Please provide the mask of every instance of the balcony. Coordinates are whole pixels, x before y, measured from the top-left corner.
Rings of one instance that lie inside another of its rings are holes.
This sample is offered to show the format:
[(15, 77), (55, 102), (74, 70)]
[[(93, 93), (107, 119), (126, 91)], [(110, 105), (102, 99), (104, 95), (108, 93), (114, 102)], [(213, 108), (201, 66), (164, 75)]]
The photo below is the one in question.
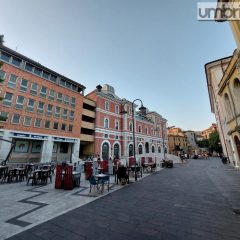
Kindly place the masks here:
[(82, 121), (82, 123), (81, 127), (84, 128), (94, 130), (94, 123), (86, 122), (87, 121)]
[(94, 142), (94, 136), (92, 135), (82, 134), (81, 133), (80, 138), (81, 141)]
[(82, 115), (89, 116), (87, 117), (95, 118), (95, 113), (96, 112), (92, 111), (86, 109), (83, 109)]
[(94, 107), (96, 106), (96, 103), (92, 100), (85, 98), (83, 98), (83, 103), (87, 104)]

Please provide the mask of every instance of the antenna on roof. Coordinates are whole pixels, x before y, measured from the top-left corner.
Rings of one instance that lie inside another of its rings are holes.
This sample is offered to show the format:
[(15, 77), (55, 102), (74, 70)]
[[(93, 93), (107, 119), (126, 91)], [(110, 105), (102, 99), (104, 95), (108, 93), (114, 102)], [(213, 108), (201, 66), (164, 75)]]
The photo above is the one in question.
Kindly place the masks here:
[(4, 35), (0, 35), (0, 46), (3, 46), (4, 40)]

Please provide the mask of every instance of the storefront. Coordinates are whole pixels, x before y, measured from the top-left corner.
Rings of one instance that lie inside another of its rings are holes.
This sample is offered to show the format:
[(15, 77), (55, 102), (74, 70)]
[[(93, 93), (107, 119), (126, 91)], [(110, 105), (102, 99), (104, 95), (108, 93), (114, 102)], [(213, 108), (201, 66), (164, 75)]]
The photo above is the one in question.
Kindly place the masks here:
[[(5, 131), (0, 133), (0, 137), (9, 141), (12, 141), (15, 145), (14, 149), (9, 159), (9, 163), (27, 163), (60, 162), (67, 161), (69, 162), (76, 161), (76, 157), (79, 153), (79, 148), (80, 140), (71, 138), (59, 137), (42, 135), (27, 133), (17, 132)], [(4, 160), (10, 150), (11, 144), (0, 141), (0, 145), (1, 159)]]

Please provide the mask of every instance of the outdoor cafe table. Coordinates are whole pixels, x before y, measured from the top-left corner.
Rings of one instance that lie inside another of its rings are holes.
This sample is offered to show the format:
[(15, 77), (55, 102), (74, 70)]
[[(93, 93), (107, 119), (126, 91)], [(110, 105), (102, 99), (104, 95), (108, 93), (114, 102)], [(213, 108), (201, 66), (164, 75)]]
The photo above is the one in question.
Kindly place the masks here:
[(108, 183), (108, 192), (109, 190), (109, 176), (105, 174), (100, 173), (100, 174), (95, 175), (95, 176), (98, 180), (98, 182), (100, 182), (101, 187), (101, 191), (103, 194), (104, 186), (104, 181), (105, 183), (104, 178), (106, 179), (108, 176), (108, 181), (107, 179)]

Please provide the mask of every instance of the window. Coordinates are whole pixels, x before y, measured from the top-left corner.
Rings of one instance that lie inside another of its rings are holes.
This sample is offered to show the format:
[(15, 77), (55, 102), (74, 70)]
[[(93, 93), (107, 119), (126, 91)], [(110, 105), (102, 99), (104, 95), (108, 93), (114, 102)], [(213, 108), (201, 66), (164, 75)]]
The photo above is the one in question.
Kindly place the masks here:
[(71, 89), (71, 83), (67, 81), (66, 82), (66, 87), (70, 89)]
[(38, 84), (36, 83), (31, 83), (31, 85), (30, 94), (36, 96), (37, 94), (38, 88)]
[(35, 101), (32, 99), (30, 99), (28, 100), (27, 111), (33, 112), (34, 110)]
[(13, 57), (12, 60), (12, 64), (18, 67), (20, 67), (21, 63), (21, 60), (17, 58)]
[(5, 71), (0, 70), (0, 78), (4, 80), (5, 80), (6, 75)]
[(10, 78), (8, 82), (8, 87), (12, 88), (16, 88), (17, 80), (17, 76), (12, 74), (11, 74)]
[(132, 108), (129, 108), (129, 114), (131, 117), (132, 113)]
[(32, 65), (28, 63), (26, 63), (25, 67), (25, 71), (26, 70), (30, 72), (34, 71), (33, 70), (33, 65)]
[(50, 81), (55, 82), (56, 84), (57, 80), (57, 77), (53, 75), (50, 75)]
[(49, 79), (50, 74), (44, 71), (43, 72), (43, 78), (48, 79)]
[(13, 94), (8, 92), (6, 92), (4, 97), (3, 104), (3, 105), (7, 106), (11, 106), (13, 98)]
[(67, 85), (66, 84), (66, 81), (61, 79), (60, 81), (60, 85), (63, 86)]
[(69, 132), (72, 132), (73, 130), (73, 125), (69, 125)]
[(49, 104), (47, 106), (47, 116), (51, 116), (52, 115), (53, 105)]
[(109, 108), (109, 102), (106, 101), (105, 104), (105, 110), (107, 110), (108, 112)]
[(58, 128), (58, 124), (59, 126), (58, 122), (54, 122), (53, 129), (57, 130)]
[(143, 148), (141, 144), (138, 146), (139, 155), (143, 154)]
[(69, 103), (69, 97), (70, 96), (66, 95), (64, 97), (64, 104), (68, 105)]
[(129, 157), (133, 156), (133, 144), (130, 144), (129, 147)]
[(145, 144), (145, 153), (149, 153), (149, 143), (147, 141)]
[(108, 139), (107, 138), (110, 136), (108, 134), (104, 134), (104, 138)]
[(119, 138), (118, 134), (117, 136), (116, 134), (115, 139), (118, 140)]
[(65, 142), (61, 142), (60, 145), (60, 153), (68, 153), (69, 143)]
[(155, 153), (155, 148), (156, 147), (152, 146), (152, 153)]
[(66, 129), (66, 124), (62, 124), (61, 129), (61, 130), (65, 131)]
[(35, 66), (34, 72), (36, 75), (41, 76), (41, 74), (42, 70), (36, 67)]
[(24, 97), (22, 96), (18, 96), (17, 98), (15, 107), (18, 109), (23, 109), (24, 99)]
[(145, 129), (145, 133), (148, 134), (148, 128), (146, 127)]
[(45, 128), (49, 129), (50, 127), (50, 121), (46, 120), (45, 123)]
[(11, 56), (9, 54), (5, 53), (2, 52), (1, 55), (1, 59), (7, 62), (11, 62), (10, 61)]
[(12, 123), (15, 124), (19, 124), (20, 122), (20, 115), (18, 114), (14, 114), (12, 118)]
[(117, 120), (115, 120), (115, 129), (118, 130), (119, 128), (119, 121)]
[(159, 145), (158, 149), (158, 153), (161, 153), (161, 147)]
[(117, 143), (115, 143), (114, 148), (114, 158), (115, 158), (119, 159), (120, 155), (120, 145)]
[(105, 118), (104, 121), (104, 128), (109, 128), (109, 120)]
[(41, 87), (40, 95), (41, 97), (46, 98), (47, 90), (48, 89), (44, 86)]
[(32, 118), (28, 116), (27, 115), (24, 119), (24, 121), (23, 125), (28, 126), (30, 126), (32, 121)]
[(9, 113), (7, 112), (0, 112), (0, 120), (2, 121), (6, 121), (8, 117)]
[(61, 108), (59, 107), (55, 107), (55, 117), (59, 118), (60, 116), (60, 112)]
[(39, 113), (43, 113), (44, 111), (44, 103), (43, 102), (39, 102), (38, 105), (37, 113), (38, 112)]
[(49, 92), (49, 100), (54, 100), (55, 96), (55, 91), (52, 89), (50, 89)]
[(76, 98), (72, 97), (71, 100), (71, 106), (74, 107), (75, 107), (76, 103)]
[(32, 143), (32, 147), (31, 152), (34, 153), (40, 153), (42, 148), (42, 142), (40, 141), (33, 141)]
[(138, 128), (138, 132), (141, 133), (141, 125), (139, 125)]
[(132, 133), (133, 129), (133, 125), (130, 121), (129, 127), (129, 131), (131, 131)]
[(63, 119), (67, 119), (68, 110), (67, 109), (63, 109), (62, 113), (62, 117)]
[(41, 119), (38, 118), (36, 119), (35, 120), (34, 126), (37, 127), (41, 127)]
[(62, 93), (58, 93), (57, 97), (57, 101), (60, 103), (62, 103), (62, 95), (63, 97)]
[(70, 111), (70, 115), (69, 118), (70, 120), (74, 120), (74, 111)]
[(24, 79), (22, 79), (20, 85), (20, 90), (24, 92), (28, 91), (27, 90), (28, 84), (28, 80)]
[(119, 111), (119, 105), (115, 105), (115, 113), (117, 113), (118, 115)]
[(109, 144), (105, 142), (104, 144), (103, 142), (102, 149), (102, 159), (104, 160), (108, 160), (109, 158), (109, 153), (110, 149)]

